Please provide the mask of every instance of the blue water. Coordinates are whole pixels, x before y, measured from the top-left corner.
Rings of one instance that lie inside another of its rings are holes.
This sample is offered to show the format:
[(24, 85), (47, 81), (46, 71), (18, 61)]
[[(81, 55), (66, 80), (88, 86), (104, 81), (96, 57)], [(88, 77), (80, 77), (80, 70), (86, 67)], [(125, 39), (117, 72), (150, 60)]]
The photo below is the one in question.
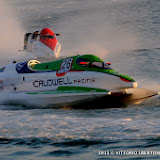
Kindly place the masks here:
[[(139, 104), (123, 106), (119, 108), (91, 109), (87, 110), (83, 109), (33, 109), (22, 106), (14, 106), (0, 105), (0, 159), (5, 160), (46, 160), (78, 160), (85, 159), (90, 160), (123, 159), (160, 159), (160, 154), (152, 154), (151, 151), (160, 151), (160, 98), (156, 97)], [(159, 44), (160, 34), (160, 0), (154, 0), (87, 0), (83, 1), (73, 0), (13, 0), (6, 0), (7, 4), (12, 10), (14, 16), (24, 32), (31, 32), (44, 27), (48, 27), (52, 29), (57, 33), (63, 34), (58, 39), (62, 45), (62, 52), (68, 55), (78, 53), (82, 54), (91, 53), (101, 57), (112, 63), (113, 68), (131, 76), (139, 83), (139, 87), (160, 91), (160, 48)], [(135, 154), (129, 155), (115, 154), (119, 151), (134, 151)], [(150, 151), (149, 155), (137, 154), (141, 151)], [(104, 151), (110, 155), (98, 154)], [(6, 24), (7, 20), (5, 13), (4, 15)]]

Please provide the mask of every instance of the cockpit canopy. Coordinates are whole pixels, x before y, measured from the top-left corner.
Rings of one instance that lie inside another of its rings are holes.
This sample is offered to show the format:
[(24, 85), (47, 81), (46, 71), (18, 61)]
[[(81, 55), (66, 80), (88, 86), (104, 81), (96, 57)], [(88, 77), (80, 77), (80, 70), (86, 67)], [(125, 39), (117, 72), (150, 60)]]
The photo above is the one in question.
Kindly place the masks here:
[(87, 68), (87, 67), (90, 68), (96, 68), (99, 69), (97, 68), (101, 69), (99, 68), (104, 69), (112, 69), (108, 64), (102, 61), (93, 61), (88, 59), (82, 58), (78, 58), (76, 62), (79, 66)]

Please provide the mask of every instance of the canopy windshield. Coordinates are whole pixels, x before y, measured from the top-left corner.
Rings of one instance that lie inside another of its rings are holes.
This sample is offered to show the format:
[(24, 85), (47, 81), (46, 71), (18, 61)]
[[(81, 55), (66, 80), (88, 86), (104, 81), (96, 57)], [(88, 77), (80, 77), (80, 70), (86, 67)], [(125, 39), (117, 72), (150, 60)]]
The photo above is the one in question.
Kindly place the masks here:
[(76, 63), (82, 67), (87, 67), (89, 65), (90, 61), (90, 60), (82, 58), (78, 58), (76, 62)]
[(52, 35), (43, 35), (42, 38), (45, 39), (54, 39), (54, 36)]
[(97, 68), (108, 69), (113, 69), (110, 67), (109, 66), (107, 63), (103, 62), (93, 62), (89, 67), (93, 68)]

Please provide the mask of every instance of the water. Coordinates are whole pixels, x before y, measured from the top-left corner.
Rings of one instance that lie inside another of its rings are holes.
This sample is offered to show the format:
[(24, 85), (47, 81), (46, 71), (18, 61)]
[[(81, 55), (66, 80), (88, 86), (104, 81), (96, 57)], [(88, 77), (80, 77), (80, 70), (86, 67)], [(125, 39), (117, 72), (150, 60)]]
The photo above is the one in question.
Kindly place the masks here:
[[(42, 160), (47, 159), (62, 160), (97, 159), (95, 160), (116, 159), (160, 159), (160, 153), (155, 151), (159, 151), (160, 143), (160, 112), (159, 114), (160, 100), (159, 96), (149, 100), (141, 104), (124, 106), (120, 108), (92, 109), (88, 110), (80, 109), (33, 109), (22, 106), (14, 106), (0, 105), (0, 159), (5, 160), (15, 159), (19, 160), (23, 159), (28, 160)], [(83, 1), (73, 0), (45, 0), (47, 1), (39, 0), (7, 0), (5, 6), (10, 8), (6, 11), (12, 13), (12, 19), (16, 19), (14, 22), (20, 32), (31, 32), (44, 27), (52, 28), (55, 32), (63, 34), (58, 38), (62, 46), (62, 54), (73, 54), (78, 52), (83, 54), (90, 53), (95, 54), (103, 58), (112, 63), (112, 67), (131, 76), (139, 82), (139, 86), (144, 88), (153, 89), (160, 92), (160, 49), (159, 45), (160, 31), (160, 0), (97, 0), (87, 0)], [(126, 155), (116, 154), (117, 151), (134, 151), (134, 154)], [(18, 36), (14, 35), (18, 40), (21, 47), (23, 36)], [(3, 22), (6, 23), (9, 15), (4, 12), (2, 17), (6, 20)], [(141, 151), (150, 151), (149, 155), (137, 154)], [(9, 25), (8, 29), (14, 32), (15, 28)], [(98, 154), (104, 151), (110, 155)]]

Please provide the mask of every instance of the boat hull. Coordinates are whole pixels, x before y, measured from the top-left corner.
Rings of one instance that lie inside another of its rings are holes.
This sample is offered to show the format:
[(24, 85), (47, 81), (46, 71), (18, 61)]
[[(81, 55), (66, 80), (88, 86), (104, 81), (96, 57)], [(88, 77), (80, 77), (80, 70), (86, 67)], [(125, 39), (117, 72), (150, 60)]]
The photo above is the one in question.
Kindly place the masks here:
[(4, 92), (0, 94), (0, 100), (1, 104), (23, 105), (28, 107), (43, 108), (52, 108), (63, 107), (82, 108), (86, 108), (84, 109), (93, 108), (103, 108), (120, 107), (124, 107), (128, 105), (129, 104), (138, 104), (149, 98), (154, 96), (158, 94), (157, 92), (151, 90), (145, 89), (136, 88), (134, 89), (128, 89), (127, 91), (123, 92), (96, 92), (92, 91), (88, 92), (72, 92), (68, 93), (60, 92), (58, 93), (54, 91), (42, 92), (19, 92), (15, 93), (15, 92), (8, 93), (4, 93)]

